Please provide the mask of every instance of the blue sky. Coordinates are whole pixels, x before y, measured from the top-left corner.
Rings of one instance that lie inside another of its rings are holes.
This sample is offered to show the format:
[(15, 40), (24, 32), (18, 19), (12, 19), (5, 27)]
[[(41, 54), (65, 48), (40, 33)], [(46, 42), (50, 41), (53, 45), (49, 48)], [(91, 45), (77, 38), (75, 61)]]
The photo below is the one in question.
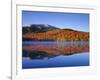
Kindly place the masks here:
[(22, 25), (25, 26), (32, 24), (48, 24), (62, 29), (65, 28), (69, 28), (82, 31), (89, 32), (89, 14), (81, 13), (64, 13), (58, 12), (60, 13), (54, 12), (41, 12), (27, 11), (22, 11)]

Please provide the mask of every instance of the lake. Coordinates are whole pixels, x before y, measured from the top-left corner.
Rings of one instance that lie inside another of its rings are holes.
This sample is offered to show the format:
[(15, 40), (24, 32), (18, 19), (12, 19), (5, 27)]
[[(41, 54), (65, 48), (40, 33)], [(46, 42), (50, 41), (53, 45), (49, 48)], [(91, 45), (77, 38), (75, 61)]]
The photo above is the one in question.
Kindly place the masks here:
[(83, 41), (79, 42), (54, 42), (46, 41), (48, 42), (44, 41), (45, 42), (41, 41), (23, 41), (22, 59), (22, 68), (25, 69), (41, 68), (45, 68), (58, 67), (67, 67), (82, 66), (89, 66), (89, 42), (81, 42)]

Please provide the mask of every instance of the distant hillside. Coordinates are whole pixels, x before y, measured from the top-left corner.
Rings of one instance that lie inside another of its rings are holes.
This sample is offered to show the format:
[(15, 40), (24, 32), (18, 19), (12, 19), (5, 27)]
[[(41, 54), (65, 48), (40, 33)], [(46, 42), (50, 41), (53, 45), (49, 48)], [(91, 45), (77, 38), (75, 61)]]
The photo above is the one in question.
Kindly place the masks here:
[(60, 29), (58, 28), (57, 28), (51, 25), (45, 24), (32, 24), (29, 26), (23, 26), (23, 34), (30, 32), (36, 32), (34, 33), (42, 32), (46, 32), (50, 30)]
[(43, 26), (40, 28), (39, 29), (39, 25), (38, 27), (34, 27), (35, 28), (32, 30), (31, 28), (34, 28), (32, 27), (30, 27), (29, 30), (29, 31), (24, 32), (24, 30), (25, 26), (23, 29), (23, 40), (27, 40), (40, 41), (89, 41), (89, 32), (75, 31), (77, 30), (69, 29), (61, 29), (54, 27), (47, 26)]

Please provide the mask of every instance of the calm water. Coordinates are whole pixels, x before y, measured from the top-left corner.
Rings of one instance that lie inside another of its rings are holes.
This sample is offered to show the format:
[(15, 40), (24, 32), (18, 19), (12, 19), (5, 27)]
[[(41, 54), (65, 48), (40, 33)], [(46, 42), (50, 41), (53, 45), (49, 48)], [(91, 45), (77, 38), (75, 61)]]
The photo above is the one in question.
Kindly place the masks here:
[[(89, 53), (88, 49), (89, 45), (88, 42), (35, 42), (29, 41), (31, 42), (23, 42), (23, 51), (22, 66), (23, 69), (40, 68), (44, 68), (57, 67), (67, 67), (82, 66), (89, 66)], [(68, 54), (67, 52), (69, 51), (71, 53), (77, 52), (76, 53), (78, 54), (63, 55), (63, 53)], [(80, 50), (81, 49), (83, 50)], [(55, 54), (57, 55), (54, 55)]]

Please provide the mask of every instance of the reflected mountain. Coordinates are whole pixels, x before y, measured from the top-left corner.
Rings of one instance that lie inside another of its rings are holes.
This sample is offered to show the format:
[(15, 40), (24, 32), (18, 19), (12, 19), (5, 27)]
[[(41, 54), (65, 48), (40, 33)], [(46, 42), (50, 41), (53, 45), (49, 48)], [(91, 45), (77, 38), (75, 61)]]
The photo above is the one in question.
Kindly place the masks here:
[(53, 56), (55, 55), (49, 55), (48, 53), (41, 51), (29, 51), (23, 50), (23, 57), (28, 57), (30, 59), (47, 59), (55, 57), (57, 55)]

